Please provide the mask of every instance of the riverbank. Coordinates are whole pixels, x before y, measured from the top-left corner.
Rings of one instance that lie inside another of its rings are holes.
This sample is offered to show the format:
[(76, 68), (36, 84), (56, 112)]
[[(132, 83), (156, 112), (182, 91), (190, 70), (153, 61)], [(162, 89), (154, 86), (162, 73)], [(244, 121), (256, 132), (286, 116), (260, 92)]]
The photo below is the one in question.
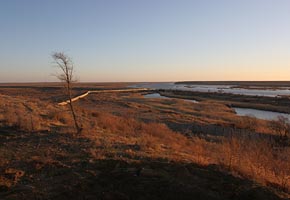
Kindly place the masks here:
[(199, 101), (211, 101), (211, 100), (219, 102), (229, 106), (230, 107), (249, 108), (261, 110), (277, 112), (290, 114), (290, 103), (289, 98), (283, 97), (276, 97), (254, 96), (241, 95), (233, 94), (212, 92), (214, 93), (196, 92), (192, 91), (172, 90), (164, 90), (160, 89), (162, 90), (157, 90), (160, 94), (164, 96), (183, 99), (187, 99)]

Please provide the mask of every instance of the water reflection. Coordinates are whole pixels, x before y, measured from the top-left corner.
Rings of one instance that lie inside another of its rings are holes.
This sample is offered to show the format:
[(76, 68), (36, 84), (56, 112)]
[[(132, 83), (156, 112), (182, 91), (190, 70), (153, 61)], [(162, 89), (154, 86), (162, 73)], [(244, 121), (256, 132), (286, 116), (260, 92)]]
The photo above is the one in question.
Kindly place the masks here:
[(260, 119), (269, 120), (275, 120), (279, 117), (277, 116), (283, 116), (289, 119), (290, 121), (290, 114), (281, 113), (277, 112), (267, 111), (260, 110), (247, 108), (239, 108), (233, 107), (233, 108), (237, 114), (237, 115), (244, 116), (250, 115)]
[[(172, 98), (160, 95), (159, 93), (153, 93), (144, 95), (142, 95), (146, 98), (154, 98), (169, 99), (179, 99), (180, 100), (179, 98)], [(194, 100), (185, 99), (181, 99), (181, 100), (185, 101), (189, 102), (198, 103), (198, 101)]]
[(290, 90), (289, 88), (281, 89), (269, 89), (261, 87), (261, 89), (253, 89), (235, 88), (234, 85), (194, 85), (176, 84), (172, 82), (164, 82), (162, 83), (141, 83), (130, 86), (131, 87), (136, 88), (140, 88), (161, 89), (165, 89), (180, 90), (187, 91), (208, 92), (213, 92), (226, 93), (237, 94), (255, 96), (264, 96), (273, 97), (286, 95), (290, 95)]

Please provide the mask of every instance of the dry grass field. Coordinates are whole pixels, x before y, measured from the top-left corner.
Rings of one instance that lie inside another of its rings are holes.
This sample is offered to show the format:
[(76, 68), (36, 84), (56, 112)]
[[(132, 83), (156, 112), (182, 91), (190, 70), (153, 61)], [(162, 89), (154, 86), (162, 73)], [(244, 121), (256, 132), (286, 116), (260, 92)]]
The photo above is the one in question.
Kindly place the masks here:
[[(273, 129), (273, 122), (249, 117), (239, 117), (225, 103), (211, 99), (203, 99), (199, 104), (179, 99), (163, 99), (143, 98), (144, 92), (102, 93), (91, 94), (75, 103), (77, 116), (83, 130), (81, 135), (75, 135), (72, 118), (67, 107), (56, 104), (66, 99), (59, 84), (28, 84), (24, 85), (10, 84), (1, 84), (0, 92), (0, 199), (250, 199), (288, 199), (290, 195), (290, 150), (288, 137), (282, 137), (279, 129)], [(124, 88), (129, 84), (123, 83), (105, 84), (88, 83), (75, 85), (74, 96), (89, 90), (114, 89)]]

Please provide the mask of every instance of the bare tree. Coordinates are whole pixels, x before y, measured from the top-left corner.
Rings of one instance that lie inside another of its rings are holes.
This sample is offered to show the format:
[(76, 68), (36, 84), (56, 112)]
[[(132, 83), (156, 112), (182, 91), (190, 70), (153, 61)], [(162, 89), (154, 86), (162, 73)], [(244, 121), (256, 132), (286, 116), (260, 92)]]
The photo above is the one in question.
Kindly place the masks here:
[(60, 73), (55, 76), (61, 81), (65, 83), (65, 87), (69, 103), (70, 108), (74, 122), (77, 133), (78, 134), (80, 134), (82, 129), (81, 128), (78, 123), (77, 117), (75, 111), (72, 100), (72, 84), (74, 81), (74, 67), (72, 62), (70, 58), (62, 52), (56, 52), (52, 54), (52, 56), (57, 66), (61, 71)]

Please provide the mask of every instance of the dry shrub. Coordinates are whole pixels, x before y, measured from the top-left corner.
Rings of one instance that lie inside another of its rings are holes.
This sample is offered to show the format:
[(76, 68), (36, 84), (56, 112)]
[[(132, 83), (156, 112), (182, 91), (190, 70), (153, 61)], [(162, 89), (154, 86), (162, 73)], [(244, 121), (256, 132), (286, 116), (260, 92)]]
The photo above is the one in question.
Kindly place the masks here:
[(13, 112), (11, 109), (10, 113), (8, 109), (4, 109), (6, 110), (3, 113), (3, 119), (2, 119), (4, 127), (5, 126), (10, 126), (8, 127), (15, 126), (18, 124), (18, 120), (19, 121), (15, 111)]
[(160, 145), (164, 145), (169, 146), (175, 149), (183, 150), (185, 145), (188, 141), (186, 137), (169, 129), (165, 124), (155, 123), (146, 123), (130, 118), (125, 118), (106, 113), (101, 113), (93, 112), (91, 114), (92, 118), (95, 118), (97, 126), (110, 132), (116, 134), (127, 137), (131, 137), (138, 138), (140, 145), (145, 148), (152, 148), (156, 149), (160, 147)]
[(290, 191), (290, 147), (279, 147), (275, 142), (260, 136), (239, 136), (233, 135), (233, 136), (225, 138), (220, 143), (213, 143), (197, 137), (192, 138), (193, 143), (190, 145), (192, 154), (192, 161), (202, 165), (217, 164), (230, 171), (241, 176), (257, 181), (262, 184), (273, 186), (285, 191)]
[(207, 165), (211, 163), (212, 163), (212, 158), (215, 151), (213, 149), (213, 144), (209, 145), (209, 143), (205, 140), (197, 137), (193, 137), (192, 139), (193, 143), (191, 146), (191, 150), (192, 156), (195, 162), (201, 165)]
[(252, 137), (246, 136), (242, 137), (234, 136), (225, 139), (222, 143), (217, 146), (216, 153), (216, 162), (226, 167), (233, 172), (237, 172), (245, 177), (253, 179), (265, 184), (275, 185), (285, 190), (290, 190), (290, 153), (289, 148), (279, 148), (275, 147), (274, 142), (270, 141), (267, 139), (260, 137)]
[(71, 117), (72, 118), (70, 114), (69, 115), (69, 111), (63, 110), (51, 110), (53, 111), (49, 111), (48, 116), (49, 119), (51, 120), (60, 122), (64, 124), (70, 124), (71, 120), (72, 121)]
[(237, 119), (235, 124), (237, 128), (250, 130), (251, 131), (255, 131), (258, 126), (258, 122), (257, 118), (256, 118), (253, 116), (242, 116)]
[(71, 115), (67, 112), (59, 112), (57, 118), (58, 121), (64, 124), (70, 125), (73, 124), (73, 120)]
[(42, 129), (41, 121), (42, 121), (41, 117), (33, 114), (34, 113), (26, 113), (22, 110), (16, 110), (10, 109), (12, 110), (8, 110), (5, 112), (3, 122), (4, 122), (4, 126), (13, 127), (19, 128), (20, 130), (29, 131), (37, 131)]
[[(24, 114), (20, 115), (16, 118), (18, 118), (18, 122), (16, 126), (20, 129), (26, 131), (34, 131), (35, 129), (34, 130), (34, 125), (33, 120), (31, 114), (30, 116), (28, 115), (22, 115)], [(33, 118), (36, 119), (36, 117)]]
[(280, 136), (280, 138), (285, 138), (286, 140), (288, 136), (290, 131), (290, 123), (289, 119), (283, 116), (278, 116), (278, 118), (279, 119), (270, 121), (268, 125), (271, 130), (276, 134)]
[(49, 126), (52, 121), (49, 116), (49, 111), (58, 109), (56, 107), (51, 105), (44, 102), (40, 103), (39, 101), (35, 100), (36, 101), (29, 100), (29, 101), (24, 98), (16, 97), (11, 97), (4, 95), (0, 95), (0, 118), (1, 126), (10, 127), (14, 127), (24, 131), (31, 131), (50, 130)]
[[(153, 150), (162, 156), (164, 152), (164, 148), (172, 153), (168, 155), (170, 159), (180, 159), (175, 155), (182, 155), (186, 154), (189, 159), (201, 165), (216, 164), (223, 166), (229, 170), (240, 175), (257, 181), (266, 185), (274, 185), (285, 190), (290, 190), (290, 152), (289, 148), (277, 148), (274, 142), (261, 136), (255, 136), (251, 135), (243, 136), (238, 136), (234, 135), (224, 138), (220, 143), (213, 143), (197, 137), (187, 138), (181, 134), (170, 130), (166, 125), (158, 123), (145, 123), (129, 118), (125, 118), (105, 113), (92, 113), (91, 116), (96, 119), (96, 124), (102, 128), (110, 132), (121, 136), (137, 138), (137, 144), (144, 150)], [(256, 123), (249, 117), (244, 117), (242, 123), (246, 127), (250, 127)]]
[(140, 137), (137, 142), (137, 143), (140, 147), (143, 150), (158, 149), (159, 145), (156, 141), (157, 140), (153, 137), (149, 135), (141, 137)]
[(92, 112), (92, 116), (96, 116), (96, 118), (97, 126), (98, 126), (103, 129), (108, 130), (113, 133), (116, 133), (124, 135), (132, 135), (130, 136), (136, 135), (136, 134), (138, 131), (138, 125), (140, 125), (140, 123), (138, 123), (133, 119), (119, 117), (111, 114), (105, 113), (98, 113), (94, 112), (93, 114)]

